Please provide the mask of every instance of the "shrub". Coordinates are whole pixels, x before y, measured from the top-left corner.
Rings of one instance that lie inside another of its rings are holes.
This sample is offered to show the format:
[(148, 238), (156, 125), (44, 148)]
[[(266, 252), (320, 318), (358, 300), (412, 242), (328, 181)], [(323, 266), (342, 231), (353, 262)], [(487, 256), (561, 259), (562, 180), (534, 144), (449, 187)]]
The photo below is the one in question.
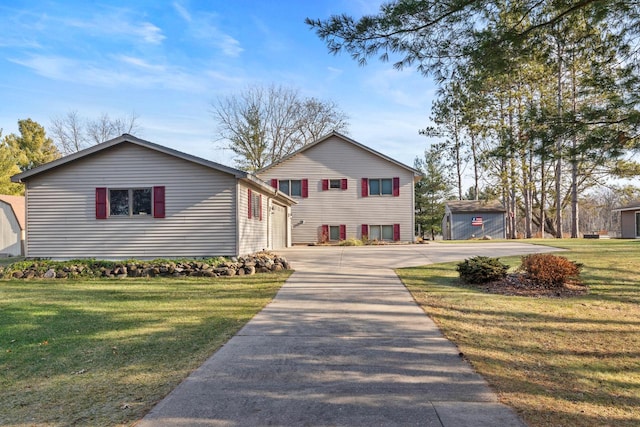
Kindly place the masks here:
[(498, 258), (493, 258), (481, 256), (476, 256), (459, 263), (456, 268), (460, 275), (461, 280), (466, 283), (477, 284), (481, 284), (502, 279), (506, 277), (509, 266), (500, 262)]
[(522, 257), (522, 263), (518, 270), (525, 273), (529, 279), (537, 284), (546, 288), (557, 288), (561, 287), (571, 278), (578, 277), (582, 266), (563, 257), (550, 254), (533, 254)]
[(339, 246), (360, 246), (364, 245), (363, 241), (354, 237), (352, 237), (347, 239), (339, 242)]

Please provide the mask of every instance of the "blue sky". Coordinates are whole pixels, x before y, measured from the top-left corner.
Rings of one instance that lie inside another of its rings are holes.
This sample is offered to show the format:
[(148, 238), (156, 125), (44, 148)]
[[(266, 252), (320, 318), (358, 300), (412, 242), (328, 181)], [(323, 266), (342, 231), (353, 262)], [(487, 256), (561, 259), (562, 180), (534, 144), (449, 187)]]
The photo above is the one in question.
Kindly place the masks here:
[(142, 128), (139, 137), (224, 164), (233, 165), (232, 155), (214, 143), (215, 127), (210, 105), (219, 97), (239, 92), (251, 85), (281, 85), (298, 89), (303, 96), (334, 100), (350, 117), (350, 137), (408, 165), (423, 153), (430, 141), (417, 131), (427, 126), (434, 90), (433, 83), (413, 70), (397, 71), (389, 64), (373, 60), (362, 68), (346, 54), (335, 56), (328, 53), (326, 46), (304, 22), (305, 17), (326, 18), (332, 14), (347, 13), (357, 17), (377, 12), (380, 0), (305, 0), (121, 1), (87, 2), (83, 0), (55, 1), (0, 1), (3, 28), (0, 32), (0, 125), (4, 135), (16, 131), (18, 119), (32, 118), (47, 128), (52, 118), (77, 110), (82, 117), (96, 118), (104, 112), (115, 118), (135, 113)]

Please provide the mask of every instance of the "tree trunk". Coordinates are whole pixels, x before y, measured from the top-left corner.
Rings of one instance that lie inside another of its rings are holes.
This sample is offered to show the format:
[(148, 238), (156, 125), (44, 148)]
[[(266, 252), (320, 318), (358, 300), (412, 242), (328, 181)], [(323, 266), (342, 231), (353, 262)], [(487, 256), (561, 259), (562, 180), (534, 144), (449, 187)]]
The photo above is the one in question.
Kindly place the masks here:
[[(571, 168), (571, 238), (578, 238), (579, 228), (578, 192), (578, 175), (577, 152), (577, 133), (574, 128), (572, 139)], [(572, 58), (571, 74), (572, 88), (572, 107), (574, 123), (575, 128), (575, 124), (577, 109), (577, 100), (575, 58)]]
[(512, 96), (509, 96), (508, 124), (509, 128), (508, 140), (509, 144), (508, 154), (509, 158), (509, 176), (510, 206), (509, 210), (510, 232), (509, 239), (517, 239), (516, 214), (517, 207), (516, 203), (517, 185), (517, 163), (515, 158), (516, 152), (514, 129), (513, 106), (512, 104), (513, 100)]
[(541, 158), (541, 173), (540, 196), (540, 223), (539, 227), (541, 234), (541, 238), (544, 239), (545, 237), (545, 225), (546, 217), (545, 219), (546, 191), (546, 172), (545, 174), (546, 166), (545, 158), (546, 154), (542, 153)]
[(472, 155), (473, 159), (474, 175), (474, 199), (477, 201), (479, 198), (479, 162), (477, 153), (476, 140), (475, 134), (472, 129), (470, 132), (471, 144)]
[[(563, 143), (561, 135), (557, 135), (556, 138), (555, 154), (556, 156), (555, 173), (556, 225), (556, 238), (563, 238), (562, 215), (562, 188), (561, 184), (562, 180), (562, 153)], [(559, 39), (557, 39), (558, 70), (557, 73), (557, 106), (558, 120), (562, 120), (563, 111), (562, 100), (563, 102), (562, 91), (562, 46)]]
[[(531, 179), (529, 165), (528, 151), (526, 148), (524, 143), (521, 143), (520, 155), (523, 185), (522, 186), (522, 190), (524, 210), (524, 218), (525, 222), (524, 227), (524, 237), (528, 239), (532, 237), (532, 196)], [(523, 139), (520, 131), (519, 139)]]
[(458, 199), (461, 200), (463, 199), (462, 176), (462, 168), (461, 149), (460, 142), (459, 127), (456, 119), (456, 126), (455, 145), (454, 150), (455, 148), (456, 173), (458, 193)]

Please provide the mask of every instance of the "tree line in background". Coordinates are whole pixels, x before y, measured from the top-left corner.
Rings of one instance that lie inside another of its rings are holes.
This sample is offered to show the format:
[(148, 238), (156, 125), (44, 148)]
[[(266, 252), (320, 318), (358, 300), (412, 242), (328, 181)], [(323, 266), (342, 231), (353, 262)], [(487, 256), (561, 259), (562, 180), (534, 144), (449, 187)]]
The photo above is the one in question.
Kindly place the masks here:
[(95, 119), (82, 118), (76, 111), (70, 111), (64, 116), (51, 119), (50, 133), (52, 137), (47, 136), (45, 129), (42, 125), (30, 119), (18, 120), (18, 134), (13, 133), (3, 137), (0, 128), (0, 194), (19, 195), (24, 193), (23, 185), (11, 182), (11, 176), (88, 147), (108, 140), (125, 133), (139, 132), (140, 128), (137, 122), (138, 117), (134, 114), (119, 118), (112, 118), (106, 113)]
[[(379, 14), (355, 19), (346, 15), (335, 15), (326, 20), (306, 19), (333, 53), (346, 52), (363, 65), (374, 55), (383, 61), (397, 56), (396, 69), (415, 66), (420, 73), (434, 77), (440, 88), (431, 113), (435, 126), (420, 131), (426, 136), (438, 138), (437, 150), (429, 151), (420, 163), (425, 174), (433, 157), (453, 171), (451, 185), (458, 198), (499, 198), (507, 210), (507, 232), (509, 237), (543, 235), (578, 237), (580, 230), (607, 228), (611, 217), (594, 207), (603, 205), (608, 209), (637, 197), (639, 193), (632, 187), (615, 187), (613, 179), (640, 177), (640, 166), (634, 159), (640, 147), (639, 72), (640, 3), (633, 1), (614, 2), (590, 0), (569, 1), (531, 0), (510, 1), (486, 0), (475, 1), (397, 0), (382, 6)], [(469, 170), (474, 183), (469, 192), (464, 192), (463, 181)]]

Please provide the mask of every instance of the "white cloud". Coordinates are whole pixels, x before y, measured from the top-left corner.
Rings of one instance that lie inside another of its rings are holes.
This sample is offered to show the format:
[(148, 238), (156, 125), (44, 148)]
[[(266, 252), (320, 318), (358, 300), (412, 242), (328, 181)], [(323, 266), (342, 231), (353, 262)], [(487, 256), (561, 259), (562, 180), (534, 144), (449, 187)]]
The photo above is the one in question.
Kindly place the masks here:
[(50, 56), (34, 55), (27, 59), (20, 59), (8, 58), (9, 61), (26, 67), (31, 69), (41, 76), (47, 77), (56, 80), (68, 80), (68, 77), (66, 73), (67, 70), (72, 69), (77, 65), (76, 61), (66, 58), (55, 56)]
[[(203, 77), (185, 72), (178, 67), (168, 68), (149, 64), (137, 58), (123, 56), (119, 58), (123, 66), (118, 67), (113, 61), (107, 61), (100, 63), (79, 60), (58, 56), (33, 55), (25, 59), (10, 59), (10, 61), (31, 69), (39, 75), (55, 80), (78, 83), (91, 86), (106, 87), (131, 86), (140, 89), (146, 89), (156, 87), (192, 92), (196, 93), (209, 90), (209, 81)], [(133, 65), (134, 69), (128, 66)]]
[(53, 18), (49, 30), (55, 27), (64, 29), (65, 33), (72, 29), (77, 29), (82, 31), (81, 37), (86, 37), (105, 36), (130, 39), (133, 38), (132, 42), (139, 42), (156, 45), (161, 44), (166, 37), (160, 28), (152, 23), (147, 21), (135, 18), (133, 12), (127, 9), (121, 9), (113, 8), (111, 9), (101, 10), (86, 18), (80, 17), (73, 17)]
[(236, 86), (242, 86), (247, 84), (247, 79), (239, 75), (232, 75), (223, 73), (217, 70), (208, 70), (203, 73), (206, 77), (216, 81), (222, 82)]
[(241, 46), (240, 42), (232, 36), (219, 29), (215, 22), (218, 17), (215, 13), (200, 12), (196, 14), (193, 14), (178, 2), (174, 2), (173, 7), (187, 24), (187, 33), (192, 37), (197, 40), (220, 50), (225, 56), (232, 57), (238, 57), (244, 50)]
[(166, 37), (162, 34), (162, 30), (158, 27), (148, 22), (144, 22), (135, 27), (132, 30), (132, 32), (141, 36), (144, 41), (151, 44), (160, 44)]
[(192, 20), (191, 14), (190, 14), (186, 8), (179, 3), (174, 1), (173, 5), (174, 9), (176, 9), (177, 13), (187, 22), (191, 22)]
[(215, 35), (213, 43), (222, 50), (225, 55), (232, 57), (237, 57), (245, 50), (240, 46), (240, 42), (229, 35), (219, 33)]
[(156, 65), (152, 64), (145, 60), (141, 58), (124, 55), (117, 55), (113, 58), (123, 63), (147, 70), (150, 70), (158, 72), (162, 72), (166, 70), (166, 67), (161, 65)]

